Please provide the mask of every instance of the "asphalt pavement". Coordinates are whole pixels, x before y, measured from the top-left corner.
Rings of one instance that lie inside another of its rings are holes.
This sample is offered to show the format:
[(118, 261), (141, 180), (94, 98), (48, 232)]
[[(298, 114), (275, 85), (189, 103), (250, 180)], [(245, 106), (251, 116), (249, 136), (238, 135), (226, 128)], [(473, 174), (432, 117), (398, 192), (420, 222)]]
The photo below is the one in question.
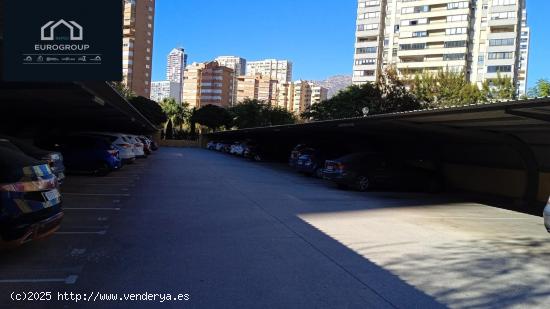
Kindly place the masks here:
[[(255, 163), (227, 155), (200, 149), (163, 148), (153, 155), (106, 177), (77, 176), (69, 177), (62, 189), (67, 216), (60, 231), (46, 241), (33, 243), (13, 252), (0, 253), (0, 307), (5, 308), (435, 308), (443, 307), (470, 308), (545, 307), (550, 301), (549, 269), (550, 237), (544, 229), (541, 218), (474, 203), (449, 196), (388, 192), (363, 193), (339, 190), (325, 181), (296, 174), (279, 164)], [(26, 292), (52, 292), (50, 301), (14, 301), (10, 298)], [(115, 296), (117, 300), (103, 300)]]

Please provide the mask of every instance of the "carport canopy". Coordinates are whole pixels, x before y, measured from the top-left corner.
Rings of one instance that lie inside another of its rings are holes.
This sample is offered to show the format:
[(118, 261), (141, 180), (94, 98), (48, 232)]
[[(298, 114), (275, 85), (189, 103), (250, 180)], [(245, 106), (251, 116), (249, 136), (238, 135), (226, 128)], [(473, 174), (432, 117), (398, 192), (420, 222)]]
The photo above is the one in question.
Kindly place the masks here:
[(520, 200), (526, 205), (540, 205), (550, 194), (550, 98), (535, 99), (490, 103), (456, 107), (423, 110), (326, 121), (310, 122), (299, 124), (216, 132), (205, 136), (209, 140), (236, 140), (253, 139), (278, 143), (286, 146), (299, 143), (318, 142), (365, 144), (371, 144), (390, 152), (432, 159), (440, 164), (441, 168), (445, 170), (447, 181), (457, 188), (506, 196)]
[(15, 134), (21, 131), (29, 132), (66, 131), (78, 131), (82, 130), (107, 131), (147, 134), (158, 130), (155, 126), (106, 82), (26, 83), (12, 82), (0, 82), (0, 128), (3, 132)]

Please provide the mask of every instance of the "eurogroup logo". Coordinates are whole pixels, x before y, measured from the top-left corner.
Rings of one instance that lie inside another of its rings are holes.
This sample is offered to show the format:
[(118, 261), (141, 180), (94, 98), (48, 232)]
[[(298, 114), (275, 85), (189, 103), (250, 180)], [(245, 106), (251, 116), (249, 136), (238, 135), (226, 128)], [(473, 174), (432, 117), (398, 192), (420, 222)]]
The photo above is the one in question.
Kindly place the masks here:
[(94, 0), (91, 6), (89, 1), (59, 0), (52, 1), (36, 0), (16, 1), (4, 1), (3, 11), (7, 12), (4, 21), (4, 40), (3, 79), (10, 81), (81, 81), (122, 80), (122, 47), (123, 13), (120, 1), (106, 0)]
[[(58, 21), (50, 21), (41, 27), (41, 40), (44, 41), (62, 40), (79, 41), (83, 41), (83, 27), (79, 24), (74, 21), (65, 21), (63, 18)], [(70, 33), (69, 37), (56, 37), (55, 34), (56, 29), (61, 26), (63, 26), (68, 29)]]

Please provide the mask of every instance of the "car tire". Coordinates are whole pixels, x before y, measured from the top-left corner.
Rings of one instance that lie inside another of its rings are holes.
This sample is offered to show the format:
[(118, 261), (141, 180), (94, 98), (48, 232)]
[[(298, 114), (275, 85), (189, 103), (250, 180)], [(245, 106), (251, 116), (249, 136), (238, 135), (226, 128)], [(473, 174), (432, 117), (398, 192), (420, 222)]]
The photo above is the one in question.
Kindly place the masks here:
[(357, 179), (356, 183), (357, 185), (357, 189), (362, 192), (368, 191), (370, 188), (371, 184), (369, 178), (365, 176), (359, 176)]

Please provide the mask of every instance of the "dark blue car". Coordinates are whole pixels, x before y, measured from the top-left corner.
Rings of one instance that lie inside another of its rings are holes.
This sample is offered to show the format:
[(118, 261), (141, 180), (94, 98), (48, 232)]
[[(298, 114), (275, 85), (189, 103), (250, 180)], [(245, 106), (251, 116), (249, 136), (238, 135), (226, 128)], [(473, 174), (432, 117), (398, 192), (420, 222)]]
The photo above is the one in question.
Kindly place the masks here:
[(46, 162), (37, 160), (25, 154), (7, 140), (0, 138), (0, 248), (9, 248), (21, 245), (27, 242), (45, 238), (54, 233), (59, 227), (64, 214), (61, 205), (61, 196), (59, 192), (57, 179)]
[(60, 138), (56, 141), (53, 146), (56, 150), (62, 153), (66, 170), (70, 173), (89, 172), (101, 176), (107, 175), (111, 171), (116, 170), (122, 167), (122, 162), (119, 156), (119, 151), (114, 148), (109, 141), (101, 137), (89, 136), (75, 136), (77, 135)]

